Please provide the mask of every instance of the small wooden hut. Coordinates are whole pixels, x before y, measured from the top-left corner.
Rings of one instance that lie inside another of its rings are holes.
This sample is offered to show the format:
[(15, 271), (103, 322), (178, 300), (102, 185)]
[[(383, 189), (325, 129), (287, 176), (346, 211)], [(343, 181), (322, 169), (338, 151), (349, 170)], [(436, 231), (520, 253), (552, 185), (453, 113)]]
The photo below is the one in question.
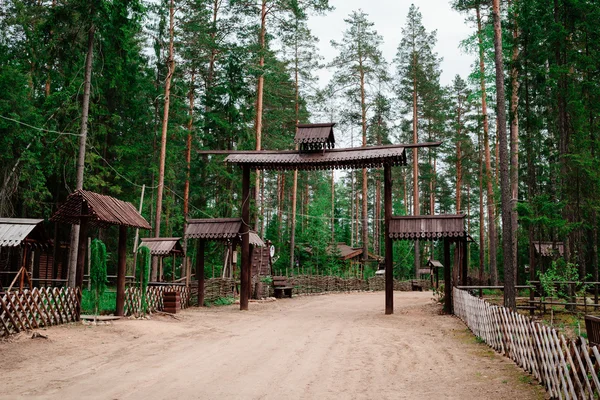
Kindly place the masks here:
[(141, 238), (140, 246), (145, 246), (149, 248), (151, 256), (159, 258), (159, 281), (163, 281), (163, 262), (164, 258), (171, 256), (173, 257), (173, 270), (172, 281), (175, 281), (175, 261), (176, 257), (185, 257), (184, 250), (180, 241), (182, 238)]
[(429, 272), (431, 276), (431, 281), (433, 286), (434, 282), (434, 277), (435, 279), (435, 287), (439, 289), (439, 270), (444, 268), (443, 267), (442, 263), (436, 260), (430, 259), (429, 259), (426, 265), (429, 269)]
[(0, 292), (5, 288), (19, 287), (22, 291), (26, 282), (30, 289), (43, 277), (47, 276), (48, 272), (52, 273), (53, 267), (53, 258), (51, 252), (51, 241), (48, 237), (43, 227), (43, 219), (9, 218), (0, 218)]
[(125, 291), (126, 261), (127, 227), (150, 230), (151, 226), (138, 212), (132, 204), (112, 197), (84, 190), (75, 190), (66, 200), (52, 217), (51, 221), (60, 222), (75, 225), (80, 225), (79, 242), (76, 275), (76, 286), (81, 288), (83, 284), (84, 266), (87, 247), (86, 235), (88, 226), (93, 226), (105, 228), (115, 225), (119, 226), (117, 282), (116, 315), (120, 316), (124, 315)]

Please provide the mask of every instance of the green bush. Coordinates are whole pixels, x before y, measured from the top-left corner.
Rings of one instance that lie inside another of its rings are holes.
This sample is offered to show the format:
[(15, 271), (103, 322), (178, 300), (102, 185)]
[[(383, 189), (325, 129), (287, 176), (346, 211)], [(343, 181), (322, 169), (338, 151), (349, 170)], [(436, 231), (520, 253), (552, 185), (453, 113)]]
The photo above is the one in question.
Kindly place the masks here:
[(212, 306), (225, 306), (233, 304), (236, 300), (232, 297), (220, 297), (213, 301), (206, 301), (205, 300), (204, 305), (209, 307)]
[(104, 314), (104, 315), (114, 313), (116, 308), (116, 292), (110, 291), (105, 291), (99, 298), (98, 304), (98, 308), (96, 310), (95, 299), (95, 293), (86, 289), (82, 290), (81, 314), (93, 314), (97, 312), (98, 316)]
[(142, 246), (138, 248), (137, 254), (139, 261), (139, 267), (136, 272), (136, 278), (140, 283), (142, 314), (146, 314), (147, 310), (147, 298), (146, 294), (149, 277), (151, 260), (151, 256), (150, 249), (146, 246)]

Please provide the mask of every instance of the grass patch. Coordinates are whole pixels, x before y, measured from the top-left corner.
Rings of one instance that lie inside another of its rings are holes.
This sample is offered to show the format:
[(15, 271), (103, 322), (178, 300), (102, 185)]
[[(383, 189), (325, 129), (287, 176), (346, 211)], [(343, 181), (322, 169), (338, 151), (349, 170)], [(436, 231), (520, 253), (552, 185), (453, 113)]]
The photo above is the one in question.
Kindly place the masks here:
[[(110, 314), (115, 312), (116, 308), (116, 292), (105, 291), (103, 295), (100, 300), (99, 315), (105, 315)], [(82, 292), (81, 314), (94, 314), (95, 312), (94, 308), (93, 293), (85, 289)]]
[(527, 375), (521, 375), (519, 378), (519, 382), (526, 384), (532, 384), (533, 380), (531, 376)]
[(232, 297), (220, 297), (213, 301), (206, 301), (205, 300), (204, 305), (208, 307), (215, 306), (225, 306), (233, 304), (236, 300)]

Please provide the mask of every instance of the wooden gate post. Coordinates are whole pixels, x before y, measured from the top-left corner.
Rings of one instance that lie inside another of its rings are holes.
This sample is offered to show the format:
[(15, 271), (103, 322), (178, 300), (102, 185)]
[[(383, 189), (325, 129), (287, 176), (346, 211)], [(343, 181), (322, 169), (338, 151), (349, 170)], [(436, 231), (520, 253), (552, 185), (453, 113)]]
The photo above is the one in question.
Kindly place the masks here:
[[(87, 233), (88, 217), (83, 215), (80, 220), (80, 226), (78, 247), (78, 251), (76, 269), (76, 286), (83, 290), (83, 282), (85, 266), (85, 259), (87, 243), (86, 237)], [(82, 206), (82, 212), (86, 208), (85, 212), (87, 213), (87, 207)]]
[(460, 240), (461, 250), (461, 264), (462, 262), (461, 268), (462, 284), (466, 286), (468, 285), (468, 263), (467, 240), (468, 240), (466, 235), (465, 238)]
[(196, 265), (196, 274), (198, 282), (198, 306), (203, 308), (204, 302), (204, 294), (205, 280), (204, 276), (205, 258), (205, 239), (199, 239), (197, 244)]
[(445, 293), (444, 298), (444, 310), (446, 314), (452, 314), (453, 310), (452, 303), (452, 276), (451, 272), (450, 247), (450, 241), (448, 237), (445, 237), (444, 240), (444, 290)]
[(384, 203), (385, 225), (385, 314), (389, 315), (393, 314), (393, 243), (390, 234), (390, 226), (392, 214), (392, 190), (391, 165), (385, 163), (384, 168)]
[(248, 310), (250, 277), (250, 268), (251, 264), (250, 255), (249, 230), (250, 214), (250, 170), (248, 166), (244, 164), (243, 168), (242, 187), (242, 240), (241, 269), (240, 278), (241, 282), (240, 299), (240, 310)]
[(124, 225), (119, 225), (118, 252), (118, 259), (117, 282), (116, 309), (116, 316), (124, 316), (125, 290), (126, 262), (127, 227)]

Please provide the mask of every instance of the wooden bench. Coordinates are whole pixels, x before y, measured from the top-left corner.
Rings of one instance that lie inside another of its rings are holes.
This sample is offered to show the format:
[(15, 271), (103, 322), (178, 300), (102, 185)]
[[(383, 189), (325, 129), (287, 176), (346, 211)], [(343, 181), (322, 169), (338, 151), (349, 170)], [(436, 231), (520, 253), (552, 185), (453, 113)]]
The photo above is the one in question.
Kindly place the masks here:
[(422, 292), (423, 290), (423, 286), (421, 281), (417, 280), (411, 280), (411, 290), (414, 291), (418, 291)]
[(588, 341), (591, 345), (596, 346), (600, 345), (600, 318), (593, 316), (589, 315), (585, 315), (585, 322)]
[(277, 298), (287, 297), (291, 298), (292, 296), (293, 286), (290, 286), (288, 283), (287, 277), (283, 276), (273, 276), (273, 286), (276, 299)]

